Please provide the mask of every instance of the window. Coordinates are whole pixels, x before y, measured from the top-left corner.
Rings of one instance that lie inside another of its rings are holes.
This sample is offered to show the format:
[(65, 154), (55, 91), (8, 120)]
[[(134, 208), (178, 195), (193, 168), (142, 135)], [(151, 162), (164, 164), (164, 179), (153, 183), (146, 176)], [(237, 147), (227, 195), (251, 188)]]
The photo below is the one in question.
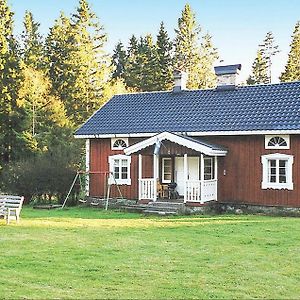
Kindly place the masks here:
[(130, 156), (122, 155), (115, 155), (113, 156), (109, 156), (109, 168), (112, 175), (111, 177), (110, 175), (110, 183), (114, 184), (116, 183), (118, 184), (131, 185), (130, 170), (131, 158)]
[(172, 179), (172, 159), (170, 158), (162, 158), (162, 183), (171, 183)]
[(204, 157), (204, 180), (210, 180), (214, 179), (214, 158), (212, 157)]
[(263, 172), (262, 189), (272, 188), (275, 189), (286, 189), (293, 190), (292, 173), (293, 156), (289, 155), (276, 153), (276, 154), (263, 155), (261, 159), (262, 162)]
[(290, 140), (288, 135), (284, 135), (276, 136), (266, 135), (265, 138), (265, 149), (289, 149), (290, 147)]
[(111, 141), (111, 146), (112, 150), (122, 150), (128, 146), (128, 139), (126, 138), (112, 138)]

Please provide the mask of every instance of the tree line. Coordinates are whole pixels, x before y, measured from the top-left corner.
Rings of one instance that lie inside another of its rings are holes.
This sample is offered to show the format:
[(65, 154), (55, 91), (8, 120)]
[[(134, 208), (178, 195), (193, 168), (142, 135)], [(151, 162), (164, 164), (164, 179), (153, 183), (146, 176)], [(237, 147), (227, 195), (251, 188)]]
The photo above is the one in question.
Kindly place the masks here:
[[(190, 6), (186, 4), (181, 13), (175, 32), (175, 37), (172, 41), (162, 21), (157, 36), (148, 35), (139, 37), (132, 35), (126, 47), (119, 41), (111, 56), (103, 50), (108, 38), (104, 28), (86, 0), (79, 0), (78, 5), (71, 15), (60, 14), (46, 36), (39, 34), (40, 26), (30, 11), (26, 11), (23, 23), (23, 32), (18, 38), (13, 31), (14, 15), (6, 0), (0, 0), (0, 188), (0, 192), (6, 191), (35, 196), (51, 198), (53, 194), (64, 194), (76, 169), (81, 168), (80, 163), (83, 151), (83, 142), (74, 140), (73, 133), (90, 115), (116, 93), (170, 90), (173, 84), (173, 72), (175, 68), (189, 73), (187, 88), (194, 89), (215, 87), (216, 79), (213, 68), (219, 58), (218, 51), (213, 44), (211, 35), (202, 31)], [(263, 43), (259, 48), (248, 84), (270, 83), (272, 58), (278, 51), (272, 33), (268, 33)], [(299, 55), (300, 25), (298, 21), (293, 34), (290, 53), (285, 70), (281, 77), (281, 81), (300, 80)]]

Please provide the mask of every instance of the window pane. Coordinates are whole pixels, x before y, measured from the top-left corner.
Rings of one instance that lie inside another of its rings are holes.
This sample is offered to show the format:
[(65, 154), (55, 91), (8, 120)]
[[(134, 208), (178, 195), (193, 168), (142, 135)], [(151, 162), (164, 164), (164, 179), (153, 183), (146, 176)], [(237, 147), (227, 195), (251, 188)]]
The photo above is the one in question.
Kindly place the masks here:
[(214, 174), (213, 167), (213, 159), (211, 158), (204, 158), (204, 180), (209, 180), (213, 179), (213, 172)]
[(122, 179), (127, 179), (128, 177), (128, 168), (126, 167), (122, 167), (122, 175), (121, 173)]

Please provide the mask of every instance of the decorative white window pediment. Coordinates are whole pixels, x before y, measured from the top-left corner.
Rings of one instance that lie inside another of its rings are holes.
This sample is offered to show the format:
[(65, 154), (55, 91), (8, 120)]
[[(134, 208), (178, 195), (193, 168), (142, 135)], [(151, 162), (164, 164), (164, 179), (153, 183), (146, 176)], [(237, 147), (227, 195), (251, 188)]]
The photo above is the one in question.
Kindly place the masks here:
[(112, 155), (114, 156), (109, 156), (108, 161), (109, 159), (109, 168), (111, 175), (109, 179), (110, 184), (127, 185), (131, 185), (130, 168), (131, 161), (131, 157), (130, 156), (122, 155)]
[(111, 138), (111, 149), (114, 150), (122, 150), (128, 147), (128, 138)]
[(279, 153), (264, 155), (261, 158), (263, 175), (262, 173), (262, 189), (284, 189), (293, 190), (292, 171), (293, 160), (293, 156)]
[(288, 135), (266, 135), (265, 138), (265, 149), (289, 149), (290, 147), (290, 136)]

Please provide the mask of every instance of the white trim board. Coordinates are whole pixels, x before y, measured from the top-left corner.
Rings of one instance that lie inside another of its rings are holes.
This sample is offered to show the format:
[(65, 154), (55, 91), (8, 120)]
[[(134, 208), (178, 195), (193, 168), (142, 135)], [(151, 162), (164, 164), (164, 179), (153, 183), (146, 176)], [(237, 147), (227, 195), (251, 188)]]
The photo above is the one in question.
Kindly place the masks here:
[[(229, 136), (252, 135), (279, 135), (296, 134), (300, 134), (300, 129), (298, 130), (265, 130), (259, 131), (261, 130), (247, 131), (219, 131), (197, 132), (173, 132), (177, 134), (181, 134), (183, 133), (189, 136)], [(115, 134), (107, 134), (85, 135), (76, 135), (75, 133), (74, 137), (80, 139), (80, 138), (85, 139), (109, 138), (126, 137), (150, 137), (159, 134), (159, 133), (155, 132), (157, 133), (143, 133)]]
[(164, 132), (157, 135), (151, 137), (147, 139), (135, 144), (124, 149), (124, 153), (127, 155), (130, 155), (139, 151), (149, 146), (153, 145), (159, 141), (168, 140), (171, 142), (181, 145), (194, 150), (198, 152), (203, 153), (210, 156), (226, 156), (227, 152), (228, 151), (222, 150), (216, 150), (211, 147), (204, 145), (198, 143), (187, 139), (185, 137), (176, 135), (172, 133), (168, 132)]

